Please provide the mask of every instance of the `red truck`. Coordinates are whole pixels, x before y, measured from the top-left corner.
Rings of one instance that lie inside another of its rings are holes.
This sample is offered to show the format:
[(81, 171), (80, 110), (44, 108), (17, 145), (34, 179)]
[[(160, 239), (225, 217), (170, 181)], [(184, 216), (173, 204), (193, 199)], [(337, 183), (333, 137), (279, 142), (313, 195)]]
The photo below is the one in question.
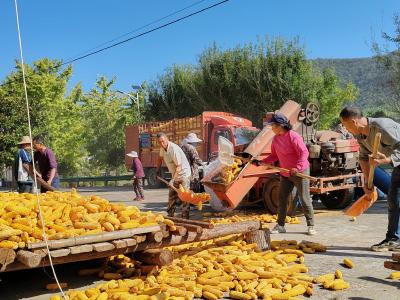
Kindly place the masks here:
[[(259, 129), (253, 127), (251, 121), (234, 114), (223, 112), (217, 112), (207, 111), (197, 116), (156, 122), (149, 122), (126, 127), (125, 132), (126, 144), (125, 151), (127, 153), (133, 150), (137, 152), (144, 168), (147, 181), (149, 187), (159, 187), (160, 183), (156, 178), (156, 164), (159, 153), (159, 146), (157, 142), (156, 136), (158, 132), (163, 132), (168, 136), (169, 140), (179, 145), (189, 132), (196, 133), (199, 138), (204, 141), (197, 146), (199, 154), (203, 161), (208, 161), (217, 155), (218, 147), (218, 140), (219, 136), (223, 136), (231, 141), (235, 147), (235, 151), (242, 151), (258, 133)], [(167, 178), (170, 176), (165, 165), (162, 170), (162, 176)], [(126, 158), (125, 162), (127, 167), (129, 167), (130, 159)]]

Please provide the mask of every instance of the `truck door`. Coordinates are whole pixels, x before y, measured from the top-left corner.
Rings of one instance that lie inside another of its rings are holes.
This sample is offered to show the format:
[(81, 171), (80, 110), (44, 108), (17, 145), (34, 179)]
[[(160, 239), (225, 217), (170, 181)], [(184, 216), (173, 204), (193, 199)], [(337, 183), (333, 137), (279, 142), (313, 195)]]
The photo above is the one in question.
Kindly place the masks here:
[(211, 146), (210, 149), (210, 159), (212, 160), (217, 156), (218, 148), (218, 142), (219, 136), (222, 136), (232, 142), (233, 140), (233, 136), (230, 128), (219, 126), (213, 129), (210, 141)]

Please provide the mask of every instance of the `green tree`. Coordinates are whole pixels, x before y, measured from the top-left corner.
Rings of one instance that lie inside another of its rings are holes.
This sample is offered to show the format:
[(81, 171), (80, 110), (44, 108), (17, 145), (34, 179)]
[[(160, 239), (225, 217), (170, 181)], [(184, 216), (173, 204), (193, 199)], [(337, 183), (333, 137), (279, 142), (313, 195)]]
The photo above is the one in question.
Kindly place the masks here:
[(165, 119), (195, 115), (205, 110), (218, 110), (236, 113), (252, 120), (256, 125), (261, 126), (262, 118), (267, 111), (273, 111), (279, 108), (284, 102), (291, 99), (303, 104), (311, 101), (319, 103), (323, 112), (322, 119), (320, 124), (323, 128), (327, 128), (337, 115), (344, 103), (354, 100), (357, 94), (355, 87), (351, 84), (347, 84), (344, 88), (340, 87), (336, 75), (332, 70), (320, 71), (314, 70), (311, 63), (307, 59), (303, 50), (299, 45), (297, 40), (286, 42), (281, 39), (260, 41), (256, 45), (250, 44), (222, 51), (215, 44), (200, 55), (198, 62), (195, 66), (174, 66), (166, 71), (159, 79), (150, 85), (148, 91), (149, 95), (147, 115), (147, 119)]
[[(65, 97), (67, 84), (73, 71), (70, 66), (63, 70), (60, 66), (60, 61), (45, 58), (35, 62), (31, 65), (25, 64), (28, 97), (33, 135), (42, 134), (46, 139), (48, 146), (53, 149), (57, 157), (61, 174), (72, 174), (77, 170), (79, 162), (82, 158), (84, 152), (80, 146), (80, 136), (74, 133), (81, 131), (79, 108), (73, 98)], [(22, 66), (17, 61), (15, 70), (5, 78), (0, 87), (0, 111), (1, 123), (0, 144), (2, 148), (0, 154), (0, 164), (11, 165), (13, 160), (17, 141), (24, 135), (28, 135), (28, 125), (26, 105), (22, 80)]]
[(388, 98), (387, 109), (392, 112), (395, 118), (400, 119), (400, 15), (395, 13), (394, 18), (394, 33), (390, 34), (385, 32), (382, 33), (382, 37), (386, 43), (383, 47), (376, 42), (373, 42), (373, 51), (374, 51), (376, 60), (383, 69), (388, 72), (389, 76), (384, 84), (388, 85), (395, 96)]
[(125, 143), (124, 126), (138, 122), (138, 114), (136, 106), (128, 96), (119, 94), (116, 90), (111, 89), (116, 79), (108, 80), (103, 76), (97, 80), (96, 87), (92, 89), (89, 93), (83, 96), (82, 101), (82, 117), (84, 125), (84, 132), (85, 148), (87, 149), (91, 168), (99, 170), (105, 169), (107, 174), (112, 171), (119, 172), (124, 162), (124, 153)]

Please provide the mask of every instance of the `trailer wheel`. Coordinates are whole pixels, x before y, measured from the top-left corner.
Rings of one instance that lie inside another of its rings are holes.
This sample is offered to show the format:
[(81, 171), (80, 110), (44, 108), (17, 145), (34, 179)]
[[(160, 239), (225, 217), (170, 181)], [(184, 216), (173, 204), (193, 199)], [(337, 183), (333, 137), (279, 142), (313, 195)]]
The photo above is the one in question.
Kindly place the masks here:
[(350, 204), (354, 197), (354, 188), (349, 188), (351, 189), (333, 191), (328, 193), (319, 195), (319, 197), (321, 201), (327, 208), (332, 209), (342, 209), (346, 207)]
[[(279, 188), (280, 182), (278, 177), (274, 177), (269, 179), (269, 180), (264, 186), (263, 193), (263, 197), (264, 203), (269, 212), (273, 214), (278, 214), (279, 198)], [(289, 197), (287, 213), (288, 216), (293, 216), (296, 211), (296, 205), (297, 201), (295, 200), (297, 191), (296, 188), (294, 188), (291, 196)]]
[(147, 187), (150, 188), (160, 188), (162, 187), (162, 183), (157, 179), (156, 169), (154, 168), (150, 168), (146, 169), (145, 173), (147, 181)]

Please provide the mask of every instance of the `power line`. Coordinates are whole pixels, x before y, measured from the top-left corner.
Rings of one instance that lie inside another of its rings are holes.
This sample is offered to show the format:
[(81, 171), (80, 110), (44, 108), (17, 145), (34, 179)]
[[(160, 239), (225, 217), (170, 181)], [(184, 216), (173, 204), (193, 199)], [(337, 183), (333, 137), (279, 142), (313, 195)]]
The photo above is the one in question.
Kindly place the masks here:
[(111, 45), (89, 53), (63, 63), (58, 66), (61, 66), (75, 62), (104, 51), (125, 43), (132, 40), (136, 39), (140, 37), (161, 29), (169, 26), (191, 17), (218, 6), (230, 1), (231, 0), (224, 0), (217, 3), (200, 10), (196, 11), (185, 16), (179, 18), (172, 21), (159, 26), (134, 36), (119, 42), (115, 43)]
[[(102, 43), (98, 45), (76, 55), (77, 56), (86, 54), (86, 53), (94, 50), (108, 44), (120, 39), (128, 35), (136, 32), (149, 26), (157, 23), (170, 17), (197, 5), (209, 0), (200, 0), (190, 5), (178, 10), (171, 13), (165, 16), (139, 27), (119, 36), (116, 37), (108, 41)], [(72, 59), (73, 58), (68, 58), (68, 60)]]

